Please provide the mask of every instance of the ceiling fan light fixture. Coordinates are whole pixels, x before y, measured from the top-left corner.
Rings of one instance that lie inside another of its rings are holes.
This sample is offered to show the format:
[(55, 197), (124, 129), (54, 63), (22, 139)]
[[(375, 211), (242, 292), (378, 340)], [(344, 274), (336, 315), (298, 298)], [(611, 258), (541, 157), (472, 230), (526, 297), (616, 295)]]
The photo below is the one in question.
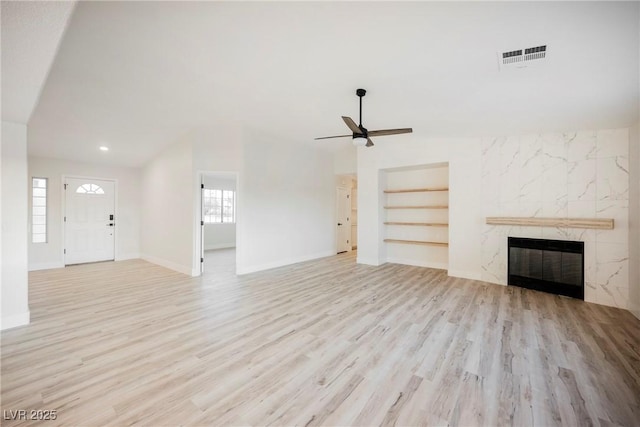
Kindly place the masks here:
[(315, 140), (321, 140), (347, 137), (352, 136), (352, 142), (354, 146), (374, 147), (374, 144), (370, 137), (378, 136), (395, 135), (399, 134), (412, 133), (412, 128), (387, 129), (370, 131), (362, 126), (362, 97), (366, 95), (366, 90), (362, 89), (357, 89), (356, 94), (359, 98), (359, 113), (359, 125), (351, 118), (347, 116), (342, 116), (343, 121), (351, 131), (353, 135), (345, 135), (331, 136), (315, 138)]
[(354, 146), (365, 146), (367, 143), (367, 138), (361, 136), (359, 137), (353, 137), (352, 142)]

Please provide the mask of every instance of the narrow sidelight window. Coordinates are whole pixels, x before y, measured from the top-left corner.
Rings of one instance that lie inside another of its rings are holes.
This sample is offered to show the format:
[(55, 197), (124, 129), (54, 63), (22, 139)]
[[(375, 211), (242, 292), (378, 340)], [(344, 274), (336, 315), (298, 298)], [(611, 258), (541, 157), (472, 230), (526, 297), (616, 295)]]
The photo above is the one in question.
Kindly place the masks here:
[(31, 219), (32, 243), (47, 243), (47, 178), (32, 178), (32, 217)]

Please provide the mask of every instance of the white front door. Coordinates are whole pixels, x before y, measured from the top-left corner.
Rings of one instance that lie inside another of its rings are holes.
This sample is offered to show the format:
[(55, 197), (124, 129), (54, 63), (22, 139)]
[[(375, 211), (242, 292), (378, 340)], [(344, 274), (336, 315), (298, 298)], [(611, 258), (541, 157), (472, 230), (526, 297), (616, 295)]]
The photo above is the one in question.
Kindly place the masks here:
[(89, 179), (65, 178), (65, 265), (112, 260), (114, 260), (115, 208), (115, 185), (113, 181)]
[(350, 219), (351, 211), (350, 190), (342, 187), (337, 187), (337, 246), (337, 253), (343, 253), (341, 252), (351, 251), (351, 245), (350, 241), (351, 233), (351, 223)]

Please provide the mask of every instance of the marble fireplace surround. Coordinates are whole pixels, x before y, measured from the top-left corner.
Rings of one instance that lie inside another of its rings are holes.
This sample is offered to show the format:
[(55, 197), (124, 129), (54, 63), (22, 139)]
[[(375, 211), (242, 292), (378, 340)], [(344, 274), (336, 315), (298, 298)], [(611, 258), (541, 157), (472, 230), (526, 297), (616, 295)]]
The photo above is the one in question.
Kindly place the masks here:
[(614, 219), (614, 229), (585, 229), (560, 226), (483, 225), (482, 238), (482, 280), (507, 285), (507, 237), (522, 237), (581, 241), (585, 242), (585, 301), (627, 309), (629, 296), (629, 255), (628, 232), (629, 180), (629, 129), (615, 129), (566, 133), (558, 133), (482, 139), (482, 194), (484, 217), (571, 218), (583, 218)]

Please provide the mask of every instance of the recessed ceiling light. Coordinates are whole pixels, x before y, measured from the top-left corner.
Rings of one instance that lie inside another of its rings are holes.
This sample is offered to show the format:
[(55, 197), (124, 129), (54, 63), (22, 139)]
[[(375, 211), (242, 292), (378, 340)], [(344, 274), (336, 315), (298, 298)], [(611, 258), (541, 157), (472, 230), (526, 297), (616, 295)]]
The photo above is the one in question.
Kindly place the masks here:
[(110, 150), (109, 149), (107, 146), (100, 146), (99, 148), (100, 150), (105, 152)]

